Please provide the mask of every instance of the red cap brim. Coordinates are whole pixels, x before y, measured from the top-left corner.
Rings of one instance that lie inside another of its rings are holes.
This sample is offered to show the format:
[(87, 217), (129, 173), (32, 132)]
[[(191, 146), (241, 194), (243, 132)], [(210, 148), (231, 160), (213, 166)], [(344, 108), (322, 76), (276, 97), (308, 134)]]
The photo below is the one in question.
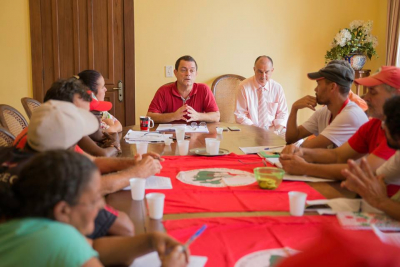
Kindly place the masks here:
[(90, 110), (93, 111), (109, 111), (112, 107), (112, 103), (107, 101), (98, 101), (94, 99), (92, 99), (92, 101), (90, 103)]

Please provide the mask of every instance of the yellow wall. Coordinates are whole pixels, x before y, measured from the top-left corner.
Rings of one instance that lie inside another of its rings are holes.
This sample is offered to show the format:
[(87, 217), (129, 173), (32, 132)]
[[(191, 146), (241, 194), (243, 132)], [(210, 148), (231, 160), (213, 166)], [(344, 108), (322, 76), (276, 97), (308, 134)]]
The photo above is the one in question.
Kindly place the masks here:
[(18, 110), (27, 118), (20, 100), (23, 97), (32, 97), (32, 82), (30, 36), (29, 15), (29, 5), (28, 0), (0, 0), (0, 76), (1, 80), (0, 97), (0, 104), (7, 104), (12, 106)]
[[(379, 42), (378, 51), (380, 58), (369, 63), (365, 66), (374, 70), (385, 63), (385, 54), (386, 0), (301, 0), (249, 0), (245, 1), (233, 0), (170, 0), (166, 1), (154, 0), (135, 0), (136, 81), (136, 106), (137, 116), (146, 114), (148, 106), (156, 90), (162, 85), (176, 79), (164, 77), (164, 65), (173, 65), (180, 56), (188, 54), (195, 58), (199, 66), (197, 81), (211, 85), (215, 77), (228, 73), (237, 74), (247, 77), (253, 75), (252, 69), (255, 58), (260, 55), (267, 54), (273, 58), (275, 69), (273, 79), (282, 84), (289, 105), (302, 96), (312, 93), (316, 83), (305, 78), (307, 72), (318, 71), (324, 64), (324, 56), (338, 30), (348, 26), (351, 21), (357, 19), (374, 21), (373, 35), (377, 35)], [(299, 115), (302, 121), (309, 117), (311, 112), (302, 110)]]
[[(247, 77), (252, 75), (253, 60), (259, 55), (266, 54), (274, 58), (275, 66), (274, 79), (283, 85), (289, 105), (304, 94), (312, 94), (316, 83), (306, 79), (306, 73), (320, 69), (324, 64), (324, 55), (337, 31), (348, 26), (353, 19), (374, 20), (373, 34), (377, 35), (379, 42), (378, 51), (380, 58), (372, 60), (365, 66), (374, 70), (384, 64), (385, 52), (386, 1), (378, 0), (279, 0), (249, 0), (245, 1), (233, 0), (134, 0), (135, 6), (136, 74), (136, 116), (145, 115), (149, 103), (159, 86), (175, 79), (164, 77), (164, 65), (174, 65), (177, 58), (185, 54), (191, 54), (197, 61), (200, 67), (197, 82), (207, 83), (209, 87), (217, 76), (228, 73), (238, 74)], [(0, 91), (0, 102), (11, 105), (23, 112), (19, 98), (32, 95), (31, 66), (29, 20), (29, 0), (0, 0), (0, 76), (2, 80), (2, 87)], [(300, 116), (302, 121), (312, 114), (308, 111), (301, 111)]]

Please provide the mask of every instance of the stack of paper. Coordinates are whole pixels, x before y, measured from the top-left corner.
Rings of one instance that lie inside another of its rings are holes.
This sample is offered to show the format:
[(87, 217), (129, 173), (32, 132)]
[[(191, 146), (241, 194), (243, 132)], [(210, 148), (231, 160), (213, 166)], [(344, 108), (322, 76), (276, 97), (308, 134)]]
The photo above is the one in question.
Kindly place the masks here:
[(159, 125), (156, 130), (157, 131), (162, 132), (171, 131), (175, 131), (175, 128), (178, 127), (185, 127), (185, 132), (188, 133), (209, 133), (207, 126), (197, 126), (193, 127), (189, 125), (183, 124), (159, 124)]
[[(174, 188), (172, 186), (171, 180), (169, 177), (151, 176), (146, 179), (145, 189), (170, 189)], [(128, 187), (127, 187), (122, 190), (129, 190), (131, 189), (129, 185)]]
[(156, 132), (152, 132), (136, 131), (129, 130), (127, 134), (126, 134), (124, 138), (127, 143), (132, 144), (139, 142), (149, 142), (153, 143), (158, 142), (163, 142), (165, 137), (172, 137), (172, 134), (161, 134)]

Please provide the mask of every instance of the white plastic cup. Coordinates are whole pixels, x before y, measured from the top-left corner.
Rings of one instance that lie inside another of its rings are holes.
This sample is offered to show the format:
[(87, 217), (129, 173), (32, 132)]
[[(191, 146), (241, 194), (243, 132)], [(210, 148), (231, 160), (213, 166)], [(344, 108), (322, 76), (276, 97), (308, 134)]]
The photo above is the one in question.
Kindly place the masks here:
[(147, 206), (148, 204), (149, 217), (152, 219), (160, 220), (163, 216), (163, 212), (165, 195), (161, 193), (148, 193), (150, 194), (146, 194)]
[(209, 148), (210, 146), (209, 151), (210, 151), (209, 154), (212, 155), (218, 155), (219, 153), (220, 141), (218, 140), (209, 140)]
[(139, 142), (137, 143), (136, 144), (136, 153), (140, 155), (146, 154), (147, 152), (148, 147), (148, 143), (144, 142)]
[(223, 128), (217, 127), (216, 130), (218, 135), (222, 135), (223, 131)]
[(139, 201), (144, 199), (145, 192), (145, 188), (146, 180), (142, 178), (132, 178), (130, 179), (129, 179), (131, 190), (132, 199), (135, 200)]
[(189, 145), (189, 141), (187, 140), (180, 140), (182, 141), (177, 141), (179, 152), (180, 155), (183, 156), (188, 155)]
[(304, 213), (305, 206), (307, 195), (306, 193), (294, 191), (292, 191), (288, 193), (289, 197), (290, 210), (290, 214), (293, 216), (302, 216)]
[(217, 140), (214, 138), (205, 138), (206, 147), (206, 151), (209, 155), (210, 153), (210, 145), (209, 141), (212, 140)]
[(179, 141), (184, 140), (185, 134), (185, 127), (176, 127), (175, 130), (176, 136), (176, 140)]
[(173, 140), (168, 137), (164, 137), (164, 143), (166, 146), (170, 146), (173, 141)]

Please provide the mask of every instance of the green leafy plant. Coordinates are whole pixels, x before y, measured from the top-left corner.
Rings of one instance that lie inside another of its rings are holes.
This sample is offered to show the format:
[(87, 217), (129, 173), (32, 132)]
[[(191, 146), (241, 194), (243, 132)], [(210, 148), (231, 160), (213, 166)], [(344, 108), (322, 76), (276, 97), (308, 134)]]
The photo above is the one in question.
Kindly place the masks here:
[(331, 60), (341, 60), (350, 55), (355, 54), (359, 54), (367, 56), (370, 60), (374, 56), (378, 57), (375, 48), (378, 44), (377, 38), (371, 34), (373, 22), (369, 21), (365, 22), (361, 20), (355, 20), (350, 23), (350, 27), (342, 29), (337, 33), (332, 42), (331, 45), (332, 48), (326, 53), (325, 58), (326, 63)]

